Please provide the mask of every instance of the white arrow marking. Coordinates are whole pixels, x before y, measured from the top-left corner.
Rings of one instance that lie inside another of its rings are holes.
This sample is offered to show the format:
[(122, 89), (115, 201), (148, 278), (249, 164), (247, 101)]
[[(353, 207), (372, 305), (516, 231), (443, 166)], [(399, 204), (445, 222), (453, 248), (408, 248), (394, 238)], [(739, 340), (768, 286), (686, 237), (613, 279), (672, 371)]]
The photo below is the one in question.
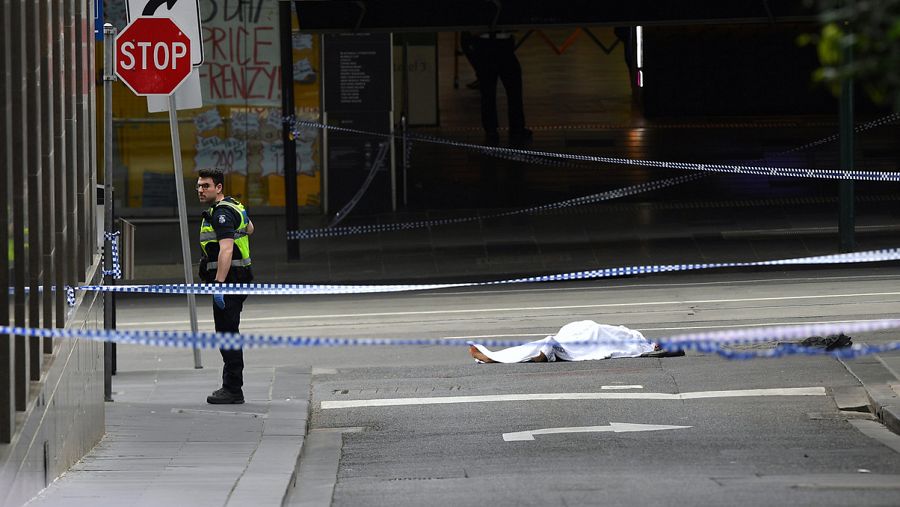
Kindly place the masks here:
[(548, 428), (528, 431), (504, 433), (503, 436), (504, 441), (530, 441), (534, 440), (534, 435), (573, 433), (604, 432), (613, 432), (617, 433), (626, 432), (658, 431), (663, 430), (682, 429), (691, 428), (691, 426), (654, 425), (611, 422), (608, 426), (563, 427), (557, 428)]

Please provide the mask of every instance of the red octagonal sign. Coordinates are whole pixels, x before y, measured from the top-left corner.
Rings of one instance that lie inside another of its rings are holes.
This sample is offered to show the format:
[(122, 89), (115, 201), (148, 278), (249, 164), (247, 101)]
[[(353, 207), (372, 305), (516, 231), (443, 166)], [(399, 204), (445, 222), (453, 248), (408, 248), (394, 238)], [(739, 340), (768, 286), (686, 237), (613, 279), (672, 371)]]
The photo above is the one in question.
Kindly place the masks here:
[(191, 40), (170, 18), (138, 17), (126, 26), (116, 39), (116, 75), (138, 95), (170, 95), (191, 74)]

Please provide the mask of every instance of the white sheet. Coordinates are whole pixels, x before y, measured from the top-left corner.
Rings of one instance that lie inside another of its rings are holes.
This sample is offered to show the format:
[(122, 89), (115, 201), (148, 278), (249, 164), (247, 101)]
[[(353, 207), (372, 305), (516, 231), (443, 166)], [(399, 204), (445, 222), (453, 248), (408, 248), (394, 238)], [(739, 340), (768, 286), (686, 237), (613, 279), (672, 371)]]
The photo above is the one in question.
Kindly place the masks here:
[(489, 358), (500, 363), (512, 363), (525, 362), (543, 352), (548, 361), (578, 361), (628, 357), (637, 357), (654, 349), (654, 344), (647, 340), (640, 332), (625, 327), (600, 324), (590, 320), (568, 323), (555, 334), (533, 342), (496, 351), (492, 351), (479, 344), (472, 344)]

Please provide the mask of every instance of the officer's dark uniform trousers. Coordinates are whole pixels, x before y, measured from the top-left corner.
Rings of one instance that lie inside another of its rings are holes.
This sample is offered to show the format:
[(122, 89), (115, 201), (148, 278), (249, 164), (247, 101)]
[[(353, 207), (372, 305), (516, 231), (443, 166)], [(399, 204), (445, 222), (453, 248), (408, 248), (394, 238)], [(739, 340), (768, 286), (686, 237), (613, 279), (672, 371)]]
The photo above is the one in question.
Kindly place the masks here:
[(481, 116), (484, 130), (488, 133), (494, 133), (498, 130), (497, 97), (497, 78), (503, 83), (507, 97), (509, 130), (513, 135), (525, 131), (522, 72), (520, 64), (515, 54), (515, 41), (511, 38), (494, 39), (477, 37), (471, 39), (472, 61), (479, 84), (481, 96)]
[[(216, 332), (238, 333), (242, 308), (247, 296), (246, 294), (236, 295), (224, 294), (225, 309), (220, 309), (213, 303), (213, 311)], [(223, 387), (229, 391), (240, 392), (243, 384), (243, 353), (242, 349), (230, 350), (222, 348), (220, 352), (223, 358), (224, 365), (223, 370)]]

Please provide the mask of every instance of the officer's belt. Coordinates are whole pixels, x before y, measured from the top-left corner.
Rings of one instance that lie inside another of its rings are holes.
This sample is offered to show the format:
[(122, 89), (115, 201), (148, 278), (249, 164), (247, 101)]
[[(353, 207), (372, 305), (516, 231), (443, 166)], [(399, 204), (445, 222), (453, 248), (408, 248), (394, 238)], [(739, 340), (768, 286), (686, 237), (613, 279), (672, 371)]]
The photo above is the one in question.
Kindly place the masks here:
[[(230, 262), (232, 267), (246, 267), (251, 265), (251, 258), (244, 258), (242, 259), (234, 259)], [(217, 261), (207, 262), (206, 266), (207, 270), (217, 269), (218, 265)]]

